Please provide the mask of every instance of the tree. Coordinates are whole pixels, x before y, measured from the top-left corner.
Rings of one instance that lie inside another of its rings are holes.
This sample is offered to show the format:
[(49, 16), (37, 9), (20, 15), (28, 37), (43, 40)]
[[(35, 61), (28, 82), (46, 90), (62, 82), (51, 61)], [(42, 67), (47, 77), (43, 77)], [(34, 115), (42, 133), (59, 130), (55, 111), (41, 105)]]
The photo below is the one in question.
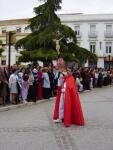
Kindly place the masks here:
[[(29, 20), (29, 24), (27, 28), (30, 28), (32, 32), (29, 35), (22, 39), (18, 41), (17, 42), (15, 48), (23, 47), (24, 51), (21, 52), (22, 56), (20, 59), (21, 61), (25, 61), (44, 60), (49, 60), (56, 59), (58, 56), (56, 49), (56, 45), (54, 41), (54, 39), (58, 39), (57, 40), (61, 38), (63, 40), (60, 40), (60, 55), (64, 57), (64, 59), (68, 60), (72, 60), (80, 62), (80, 61), (77, 56), (79, 52), (79, 55), (82, 54), (82, 49), (80, 47), (78, 51), (76, 48), (76, 36), (74, 31), (69, 27), (65, 25), (61, 24), (60, 18), (57, 16), (55, 12), (61, 8), (60, 4), (62, 3), (62, 0), (39, 0), (44, 2), (43, 4), (39, 6), (34, 8), (34, 13), (35, 11), (36, 16), (30, 19)], [(73, 49), (70, 47), (74, 47)]]

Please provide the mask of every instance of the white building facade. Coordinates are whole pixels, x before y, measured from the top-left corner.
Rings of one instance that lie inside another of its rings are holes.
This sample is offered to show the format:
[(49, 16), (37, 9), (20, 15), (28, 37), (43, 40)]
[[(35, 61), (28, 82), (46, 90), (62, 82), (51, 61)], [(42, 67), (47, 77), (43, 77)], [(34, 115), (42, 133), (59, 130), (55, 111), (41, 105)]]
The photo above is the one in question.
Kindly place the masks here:
[[(101, 67), (103, 68), (109, 65), (109, 62), (112, 68), (113, 64), (113, 58), (112, 60), (113, 54), (113, 14), (88, 14), (90, 15), (82, 14), (62, 14), (64, 15), (60, 15), (62, 22), (63, 23), (69, 26), (74, 30), (76, 31), (77, 41), (78, 41), (78, 45), (85, 48), (94, 53), (97, 55), (97, 67)], [(107, 56), (109, 56), (109, 59), (107, 59)]]
[[(77, 39), (78, 45), (89, 50), (97, 55), (97, 67), (101, 67), (103, 68), (109, 65), (110, 64), (112, 68), (113, 66), (113, 58), (112, 60), (113, 54), (113, 14), (86, 14), (77, 13), (73, 14), (60, 14), (59, 16), (61, 19), (62, 23), (67, 25), (71, 27), (75, 32)], [(5, 32), (15, 30), (16, 32), (16, 40), (20, 39), (24, 37), (31, 32), (29, 31), (31, 30), (25, 30), (25, 28), (28, 24), (28, 19), (16, 19), (18, 20), (14, 20), (0, 21), (0, 40), (2, 40), (4, 45), (6, 43), (5, 38)], [(8, 50), (7, 46), (4, 47), (6, 48), (5, 52), (3, 52), (1, 59), (1, 63), (0, 65), (7, 65), (8, 63)], [(20, 55), (15, 51), (14, 47), (12, 47), (11, 54), (11, 64), (12, 64), (16, 63), (17, 57)], [(6, 58), (6, 62), (4, 61)], [(108, 55), (108, 59), (107, 57)]]
[[(28, 18), (26, 19), (22, 19), (10, 20), (6, 20), (0, 21), (0, 41), (2, 41), (2, 45), (0, 45), (0, 47), (2, 47), (5, 51), (3, 52), (1, 57), (0, 58), (0, 66), (6, 66), (8, 65), (9, 51), (9, 47), (6, 43), (6, 33), (10, 31), (15, 31), (16, 33), (16, 41), (17, 41), (22, 38), (23, 38), (29, 34), (30, 32), (30, 30), (26, 30), (26, 28), (28, 24)], [(16, 64), (17, 61), (18, 63), (18, 59), (20, 55), (19, 51), (15, 50), (15, 48), (12, 44), (11, 49), (11, 55), (10, 57), (11, 61), (11, 65)], [(20, 50), (22, 50), (21, 48)]]

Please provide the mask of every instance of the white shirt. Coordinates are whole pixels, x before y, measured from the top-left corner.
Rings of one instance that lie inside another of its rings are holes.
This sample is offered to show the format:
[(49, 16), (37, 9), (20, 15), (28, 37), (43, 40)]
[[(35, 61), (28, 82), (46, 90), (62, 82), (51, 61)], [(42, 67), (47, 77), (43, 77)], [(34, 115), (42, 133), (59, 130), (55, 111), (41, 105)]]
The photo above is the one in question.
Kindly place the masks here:
[(18, 76), (17, 75), (13, 73), (13, 74), (10, 75), (9, 82), (9, 87), (11, 87), (11, 84), (16, 83), (18, 80)]
[(79, 87), (81, 84), (80, 79), (78, 78), (76, 78), (76, 83)]
[(58, 87), (62, 86), (64, 79), (63, 80), (63, 75), (61, 73), (58, 79)]
[(43, 75), (43, 88), (50, 88), (50, 83), (49, 76), (47, 72), (44, 72)]

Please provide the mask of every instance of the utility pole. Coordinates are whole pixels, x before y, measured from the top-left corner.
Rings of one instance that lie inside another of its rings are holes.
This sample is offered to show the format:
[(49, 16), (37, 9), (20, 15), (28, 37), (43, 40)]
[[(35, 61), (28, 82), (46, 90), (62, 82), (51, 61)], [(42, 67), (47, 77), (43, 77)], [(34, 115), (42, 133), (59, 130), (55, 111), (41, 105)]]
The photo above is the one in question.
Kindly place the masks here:
[(8, 48), (8, 72), (10, 76), (10, 70), (11, 58), (11, 32), (8, 33), (9, 35)]
[(10, 74), (11, 60), (11, 45), (15, 44), (16, 40), (16, 35), (15, 37), (16, 33), (15, 31), (10, 31), (6, 33), (6, 43), (8, 46), (8, 72), (10, 76)]

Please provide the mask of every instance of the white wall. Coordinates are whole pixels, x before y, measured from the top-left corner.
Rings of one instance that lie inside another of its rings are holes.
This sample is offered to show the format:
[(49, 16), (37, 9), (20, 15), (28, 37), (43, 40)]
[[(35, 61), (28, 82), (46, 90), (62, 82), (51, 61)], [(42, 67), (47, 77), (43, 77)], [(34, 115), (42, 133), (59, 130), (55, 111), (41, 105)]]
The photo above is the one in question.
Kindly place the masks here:
[[(108, 24), (112, 25), (112, 29), (113, 27), (113, 14), (92, 14), (87, 15), (83, 14), (74, 14), (66, 15), (68, 14), (64, 14), (60, 16), (60, 17), (64, 23), (68, 25), (73, 29), (74, 29), (74, 25), (78, 25), (80, 26), (81, 38), (78, 38), (78, 42), (80, 43), (80, 46), (85, 48), (89, 50), (89, 43), (92, 42), (96, 42), (96, 53), (97, 57), (99, 57), (97, 61), (97, 66), (103, 68), (104, 64), (104, 57), (108, 55), (107, 53), (106, 55), (106, 42), (112, 42), (112, 51), (111, 55), (113, 56), (113, 38), (105, 38), (104, 35), (106, 29), (106, 25)], [(90, 24), (95, 24), (96, 26), (97, 38), (88, 38), (88, 34), (90, 30)], [(100, 47), (100, 41), (101, 43), (101, 50)]]

